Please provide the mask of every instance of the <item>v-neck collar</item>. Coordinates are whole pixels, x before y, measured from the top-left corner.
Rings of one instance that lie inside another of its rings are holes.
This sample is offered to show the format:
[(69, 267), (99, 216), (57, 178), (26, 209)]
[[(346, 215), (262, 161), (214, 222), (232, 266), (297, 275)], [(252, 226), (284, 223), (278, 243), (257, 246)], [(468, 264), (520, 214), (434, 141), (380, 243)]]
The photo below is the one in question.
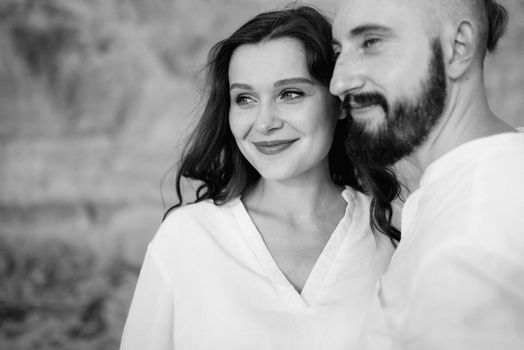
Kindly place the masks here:
[(316, 296), (323, 283), (328, 272), (344, 240), (347, 235), (348, 229), (352, 221), (352, 215), (354, 207), (354, 194), (350, 188), (345, 188), (341, 194), (347, 203), (344, 215), (335, 228), (314, 265), (307, 278), (301, 293), (297, 291), (278, 266), (266, 245), (260, 233), (240, 198), (233, 200), (237, 203), (232, 203), (235, 215), (239, 223), (244, 229), (248, 243), (260, 265), (275, 287), (284, 298), (285, 302), (296, 308), (306, 308), (310, 306), (314, 303)]

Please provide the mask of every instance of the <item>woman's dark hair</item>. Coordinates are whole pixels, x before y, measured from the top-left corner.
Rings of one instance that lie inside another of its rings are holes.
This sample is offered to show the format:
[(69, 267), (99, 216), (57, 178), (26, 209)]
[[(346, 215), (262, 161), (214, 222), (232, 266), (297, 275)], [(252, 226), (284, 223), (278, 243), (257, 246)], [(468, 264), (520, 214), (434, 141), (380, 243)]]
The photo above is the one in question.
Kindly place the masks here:
[[(180, 202), (168, 210), (164, 217), (173, 209), (183, 204), (181, 184), (182, 178), (199, 181), (195, 202), (211, 199), (219, 206), (240, 195), (256, 183), (260, 175), (243, 156), (237, 146), (229, 125), (230, 98), (228, 73), (230, 60), (235, 50), (241, 45), (254, 44), (273, 39), (288, 37), (298, 40), (304, 47), (308, 71), (315, 80), (325, 86), (329, 85), (335, 61), (332, 45), (331, 25), (328, 19), (312, 7), (305, 6), (261, 13), (243, 25), (230, 36), (214, 45), (209, 53), (207, 68), (207, 101), (201, 117), (182, 154), (176, 179), (176, 191)], [(329, 153), (329, 166), (332, 179), (338, 185), (347, 186), (372, 195), (371, 218), (372, 228), (381, 232), (396, 240), (400, 240), (400, 232), (390, 224), (392, 212), (391, 202), (401, 191), (393, 172), (386, 169), (356, 169), (345, 148), (344, 141), (348, 121), (344, 119), (338, 121), (335, 131), (333, 144)]]

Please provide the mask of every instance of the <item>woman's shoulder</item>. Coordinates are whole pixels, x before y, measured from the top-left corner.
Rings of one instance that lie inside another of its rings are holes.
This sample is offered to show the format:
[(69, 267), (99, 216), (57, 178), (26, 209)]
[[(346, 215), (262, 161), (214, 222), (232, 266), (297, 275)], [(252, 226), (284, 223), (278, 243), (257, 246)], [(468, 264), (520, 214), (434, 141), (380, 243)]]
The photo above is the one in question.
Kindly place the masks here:
[(236, 198), (226, 203), (219, 205), (210, 200), (206, 200), (181, 206), (172, 210), (160, 225), (153, 239), (154, 242), (161, 242), (176, 241), (194, 238), (201, 234), (206, 234), (211, 233), (223, 226), (230, 226), (233, 218), (233, 212), (238, 204)]
[(238, 201), (238, 199), (233, 199), (228, 202), (221, 204), (217, 204), (211, 199), (207, 199), (202, 201), (194, 203), (185, 204), (170, 211), (164, 219), (163, 224), (170, 225), (174, 223), (178, 224), (186, 222), (199, 221), (204, 218), (209, 219), (215, 216), (221, 216), (226, 215), (234, 208)]
[(174, 208), (169, 211), (164, 220), (163, 223), (167, 223), (175, 221), (180, 221), (189, 220), (193, 218), (203, 211), (212, 211), (216, 210), (218, 206), (210, 199), (192, 203), (184, 204), (180, 206)]
[(148, 254), (160, 265), (164, 267), (165, 271), (173, 278), (186, 266), (193, 266), (203, 259), (211, 259), (221, 252), (217, 248), (217, 242), (221, 242), (225, 239), (232, 239), (226, 233), (236, 226), (234, 216), (230, 214), (234, 210), (234, 203), (229, 202), (223, 205), (216, 205), (210, 199), (196, 203), (185, 205), (171, 211), (159, 226), (148, 247)]

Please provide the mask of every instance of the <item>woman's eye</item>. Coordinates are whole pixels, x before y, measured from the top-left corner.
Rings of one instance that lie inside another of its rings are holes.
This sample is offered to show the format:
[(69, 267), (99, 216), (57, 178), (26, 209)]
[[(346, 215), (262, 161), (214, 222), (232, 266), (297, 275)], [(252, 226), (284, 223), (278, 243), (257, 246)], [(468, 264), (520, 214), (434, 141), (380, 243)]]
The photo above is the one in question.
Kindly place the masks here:
[(240, 105), (240, 106), (247, 105), (255, 100), (252, 99), (252, 98), (246, 95), (239, 95), (234, 98), (235, 104)]
[(334, 46), (333, 48), (334, 60), (336, 61), (340, 55), (341, 51), (341, 47), (339, 46)]
[(283, 100), (292, 101), (299, 99), (304, 96), (304, 93), (302, 91), (294, 90), (283, 90), (280, 96)]

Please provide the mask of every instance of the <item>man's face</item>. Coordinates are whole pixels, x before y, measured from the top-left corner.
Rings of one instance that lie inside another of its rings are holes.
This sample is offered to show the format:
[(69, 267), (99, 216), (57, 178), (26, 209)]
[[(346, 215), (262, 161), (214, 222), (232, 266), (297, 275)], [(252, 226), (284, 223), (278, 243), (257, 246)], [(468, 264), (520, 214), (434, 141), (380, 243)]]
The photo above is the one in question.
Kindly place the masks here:
[(331, 92), (344, 101), (344, 110), (350, 120), (346, 145), (350, 154), (356, 162), (377, 166), (390, 165), (409, 154), (426, 139), (443, 112), (446, 98), (446, 78), (441, 46), (437, 40), (430, 40), (424, 23), (425, 17), (420, 4), (423, 0), (344, 0), (338, 7), (333, 27), (336, 53), (338, 57), (330, 88)]

